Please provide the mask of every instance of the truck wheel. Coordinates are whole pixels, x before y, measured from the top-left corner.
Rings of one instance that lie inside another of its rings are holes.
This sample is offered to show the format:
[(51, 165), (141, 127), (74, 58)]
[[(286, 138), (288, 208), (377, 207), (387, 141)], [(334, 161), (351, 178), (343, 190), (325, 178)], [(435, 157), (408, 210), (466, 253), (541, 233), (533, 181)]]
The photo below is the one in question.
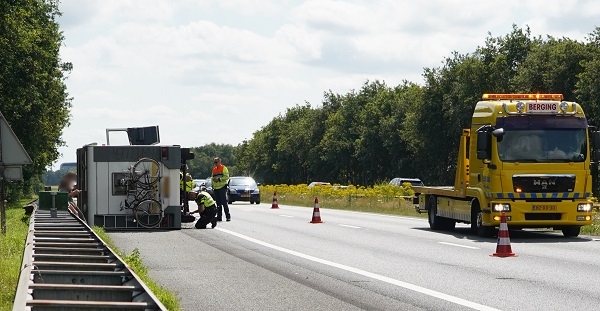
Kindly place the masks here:
[(471, 207), (472, 208), (471, 215), (471, 232), (478, 235), (482, 237), (492, 237), (495, 233), (495, 228), (493, 227), (483, 226), (482, 222), (483, 214), (480, 208), (479, 202), (476, 200), (474, 200)]
[(435, 196), (426, 196), (426, 203), (428, 211), (428, 218), (431, 231), (432, 230), (442, 230), (443, 228), (442, 221), (441, 217), (437, 216), (437, 201)]
[(483, 212), (480, 210), (477, 214), (476, 227), (477, 225), (477, 234), (481, 237), (491, 237), (495, 235), (496, 233), (495, 227), (485, 226), (482, 224)]
[(471, 205), (471, 224), (470, 222), (471, 230), (472, 234), (478, 234), (478, 214), (480, 211), (480, 206), (478, 201), (474, 200)]
[(580, 234), (581, 226), (566, 226), (568, 227), (563, 227), (561, 231), (565, 237), (576, 237)]
[(496, 232), (496, 228), (492, 227), (488, 227), (483, 225), (483, 213), (480, 206), (478, 201), (475, 199), (471, 205), (471, 231), (472, 233), (485, 238), (493, 236)]

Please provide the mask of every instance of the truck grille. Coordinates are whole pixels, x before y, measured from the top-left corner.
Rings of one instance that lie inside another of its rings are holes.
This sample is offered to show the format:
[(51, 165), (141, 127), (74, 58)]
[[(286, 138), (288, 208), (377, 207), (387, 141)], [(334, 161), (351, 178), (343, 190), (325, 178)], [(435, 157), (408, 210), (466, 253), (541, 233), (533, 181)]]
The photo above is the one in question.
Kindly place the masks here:
[(561, 214), (559, 213), (525, 213), (525, 220), (561, 220)]
[(515, 192), (530, 193), (566, 192), (573, 192), (575, 184), (575, 175), (568, 174), (560, 175), (546, 175), (525, 174), (521, 175), (513, 175), (513, 186)]

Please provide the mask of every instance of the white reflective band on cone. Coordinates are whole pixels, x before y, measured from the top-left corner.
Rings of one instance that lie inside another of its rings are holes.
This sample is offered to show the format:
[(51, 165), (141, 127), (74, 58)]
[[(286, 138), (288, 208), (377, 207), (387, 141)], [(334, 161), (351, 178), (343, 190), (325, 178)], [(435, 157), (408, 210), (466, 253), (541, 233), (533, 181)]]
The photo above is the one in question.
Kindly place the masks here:
[(508, 238), (499, 238), (498, 240), (498, 244), (501, 245), (510, 245), (510, 239)]

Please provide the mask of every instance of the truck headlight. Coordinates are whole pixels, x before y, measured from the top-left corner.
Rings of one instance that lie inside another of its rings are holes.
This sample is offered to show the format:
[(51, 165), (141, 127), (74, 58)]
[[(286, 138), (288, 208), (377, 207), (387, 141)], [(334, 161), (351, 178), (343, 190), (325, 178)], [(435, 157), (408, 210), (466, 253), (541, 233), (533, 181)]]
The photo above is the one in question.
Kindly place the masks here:
[(580, 203), (579, 205), (578, 203), (577, 210), (579, 212), (587, 212), (591, 211), (592, 205), (593, 204), (587, 203)]
[(494, 203), (493, 206), (493, 211), (498, 212), (510, 212), (511, 210), (510, 204), (506, 203)]

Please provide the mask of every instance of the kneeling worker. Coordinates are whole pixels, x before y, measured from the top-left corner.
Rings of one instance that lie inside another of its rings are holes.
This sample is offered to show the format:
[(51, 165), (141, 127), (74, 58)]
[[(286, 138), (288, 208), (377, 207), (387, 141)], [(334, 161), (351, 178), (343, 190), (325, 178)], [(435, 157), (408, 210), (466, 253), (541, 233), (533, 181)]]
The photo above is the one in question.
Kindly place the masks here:
[(196, 222), (195, 227), (198, 229), (206, 229), (207, 224), (211, 222), (212, 228), (216, 227), (217, 223), (216, 215), (217, 213), (216, 201), (212, 197), (206, 190), (200, 190), (197, 195), (196, 202), (199, 209), (189, 214), (200, 213), (200, 219)]

